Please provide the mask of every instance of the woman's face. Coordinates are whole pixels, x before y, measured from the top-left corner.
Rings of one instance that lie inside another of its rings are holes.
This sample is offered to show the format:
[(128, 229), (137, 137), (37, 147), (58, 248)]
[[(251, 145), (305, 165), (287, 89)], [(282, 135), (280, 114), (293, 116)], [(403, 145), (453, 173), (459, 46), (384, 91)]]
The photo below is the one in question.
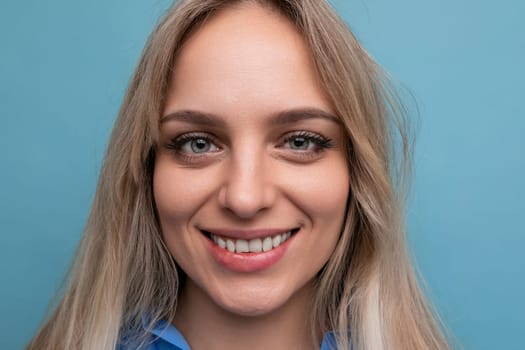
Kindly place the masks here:
[(344, 134), (320, 85), (306, 44), (292, 24), (276, 13), (254, 4), (221, 11), (191, 36), (177, 58), (161, 125), (161, 142), (157, 151), (154, 170), (154, 195), (164, 240), (178, 264), (187, 274), (188, 281), (224, 310), (243, 315), (262, 315), (286, 304), (312, 281), (333, 252), (343, 224), (349, 187), (349, 178), (344, 148)]

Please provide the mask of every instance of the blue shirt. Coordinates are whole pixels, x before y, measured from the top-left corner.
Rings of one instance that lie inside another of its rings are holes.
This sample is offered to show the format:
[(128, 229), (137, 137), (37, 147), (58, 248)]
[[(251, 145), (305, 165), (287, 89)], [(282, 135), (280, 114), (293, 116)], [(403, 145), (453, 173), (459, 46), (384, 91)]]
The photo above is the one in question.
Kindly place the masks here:
[[(151, 332), (154, 337), (153, 341), (147, 350), (192, 350), (183, 336), (172, 324), (165, 321), (160, 321)], [(329, 332), (324, 335), (320, 350), (335, 350), (336, 348), (335, 338), (332, 332)], [(119, 347), (118, 350), (128, 350), (123, 347)]]

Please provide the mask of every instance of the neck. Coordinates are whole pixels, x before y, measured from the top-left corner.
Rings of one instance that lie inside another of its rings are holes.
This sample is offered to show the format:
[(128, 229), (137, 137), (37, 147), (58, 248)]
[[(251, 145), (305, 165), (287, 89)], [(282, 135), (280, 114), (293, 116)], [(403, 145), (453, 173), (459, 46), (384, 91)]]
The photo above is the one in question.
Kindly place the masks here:
[(174, 323), (184, 336), (193, 350), (223, 350), (247, 349), (254, 350), (270, 349), (274, 350), (289, 349), (319, 349), (319, 345), (313, 343), (310, 319), (313, 290), (313, 283), (309, 284), (295, 294), (282, 306), (275, 310), (260, 316), (246, 316), (234, 314), (216, 305), (203, 290), (188, 279), (180, 296)]

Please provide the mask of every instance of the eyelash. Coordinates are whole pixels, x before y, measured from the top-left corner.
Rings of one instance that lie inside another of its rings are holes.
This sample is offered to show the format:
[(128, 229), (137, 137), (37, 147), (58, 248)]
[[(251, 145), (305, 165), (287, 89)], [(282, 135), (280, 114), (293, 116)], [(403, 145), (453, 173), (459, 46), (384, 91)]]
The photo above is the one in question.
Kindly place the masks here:
[[(321, 135), (316, 133), (304, 131), (300, 131), (298, 132), (293, 132), (287, 136), (282, 144), (289, 142), (296, 138), (302, 138), (308, 142), (312, 142), (316, 148), (313, 152), (317, 153), (334, 146), (332, 140)], [(306, 150), (296, 150), (303, 152), (310, 152)]]
[[(290, 132), (279, 144), (280, 147), (287, 149), (293, 150), (298, 157), (306, 159), (315, 158), (320, 153), (327, 149), (334, 147), (333, 141), (330, 139), (316, 133), (305, 131)], [(186, 133), (172, 139), (166, 146), (167, 149), (175, 152), (177, 156), (181, 157), (183, 161), (191, 163), (199, 160), (216, 151), (204, 152), (202, 154), (185, 152), (181, 149), (189, 142), (197, 140), (204, 140), (210, 144), (214, 145), (219, 150), (221, 149), (216, 138), (209, 134), (205, 133)], [(306, 143), (310, 142), (314, 145), (314, 150), (307, 149), (303, 150), (290, 147), (282, 147), (297, 138), (303, 138)]]
[(187, 133), (176, 137), (173, 139), (171, 141), (167, 146), (167, 148), (177, 150), (181, 148), (185, 143), (198, 139), (202, 139), (207, 141), (210, 142), (214, 142), (214, 138), (212, 138), (209, 134), (193, 133)]
[(183, 146), (189, 142), (197, 140), (204, 140), (209, 143), (215, 145), (218, 149), (217, 143), (218, 143), (214, 137), (209, 134), (203, 133), (187, 133), (176, 137), (171, 140), (166, 146), (167, 149), (175, 152), (177, 156), (182, 157), (184, 161), (190, 162), (206, 156), (206, 154), (211, 152), (203, 152), (203, 154), (193, 153), (193, 154), (186, 152), (182, 150)]

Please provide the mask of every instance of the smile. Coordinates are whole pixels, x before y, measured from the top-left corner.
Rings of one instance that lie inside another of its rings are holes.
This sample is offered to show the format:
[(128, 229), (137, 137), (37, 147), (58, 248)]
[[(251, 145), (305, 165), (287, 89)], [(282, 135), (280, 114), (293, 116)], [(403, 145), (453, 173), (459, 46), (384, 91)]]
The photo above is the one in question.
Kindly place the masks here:
[(231, 253), (263, 253), (271, 251), (280, 246), (301, 229), (299, 228), (291, 229), (277, 229), (255, 230), (248, 231), (242, 230), (216, 229), (202, 229), (200, 230), (215, 246)]
[(210, 237), (215, 244), (221, 248), (236, 253), (257, 253), (269, 251), (278, 247), (292, 236), (292, 230), (284, 233), (260, 238), (255, 238), (250, 240), (221, 237), (210, 233)]
[(300, 227), (292, 229), (274, 229), (252, 230), (208, 229), (204, 230), (200, 229), (205, 238), (208, 243), (209, 252), (218, 264), (230, 271), (244, 273), (261, 271), (277, 264), (284, 255), (290, 245), (289, 241), (300, 231)]

